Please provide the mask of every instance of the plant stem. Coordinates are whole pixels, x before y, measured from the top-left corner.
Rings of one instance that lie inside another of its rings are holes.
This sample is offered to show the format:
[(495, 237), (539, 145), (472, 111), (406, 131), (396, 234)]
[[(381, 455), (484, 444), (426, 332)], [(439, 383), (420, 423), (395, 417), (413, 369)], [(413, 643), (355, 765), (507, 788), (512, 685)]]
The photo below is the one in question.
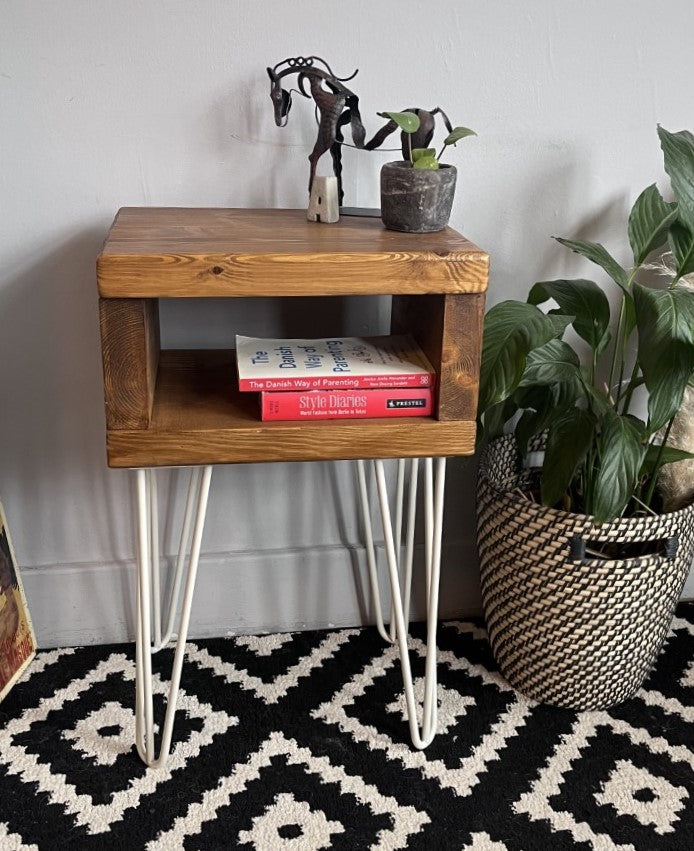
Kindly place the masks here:
[(413, 165), (412, 152), (412, 135), (413, 134), (409, 133), (407, 135), (408, 141), (409, 155), (410, 161)]
[(624, 338), (623, 341), (622, 350), (620, 358), (619, 375), (615, 396), (615, 410), (617, 410), (620, 394), (621, 396), (622, 387), (624, 379), (624, 374), (626, 355), (626, 341)]
[[(622, 410), (622, 414), (626, 414), (628, 413), (631, 400), (636, 384), (638, 378), (639, 368), (638, 360), (634, 364), (634, 365), (629, 383), (625, 392)], [(618, 402), (620, 398), (618, 395)]]
[(441, 151), (437, 154), (436, 158), (439, 162), (440, 161), (441, 157), (445, 150), (446, 146), (445, 144), (444, 144), (441, 149)]
[[(621, 390), (621, 383), (623, 379), (624, 364), (628, 339), (626, 324), (626, 305), (627, 293), (623, 292), (622, 297), (615, 341), (610, 370), (608, 386), (611, 393), (613, 383), (614, 375), (617, 364), (618, 354), (620, 362), (619, 365), (620, 384), (615, 395), (615, 410), (617, 407), (618, 401)], [(628, 277), (626, 285), (627, 292), (631, 290), (631, 286), (640, 267), (635, 266), (631, 271)]]
[(673, 415), (668, 424), (661, 444), (656, 459), (651, 479), (648, 490), (644, 499), (645, 503), (650, 506), (653, 496), (661, 464), (662, 456), (676, 415)]
[(584, 462), (585, 466), (585, 487), (583, 495), (583, 509), (586, 514), (592, 514), (593, 490), (593, 476), (595, 464), (595, 454), (596, 448), (594, 439)]
[(620, 342), (623, 331), (622, 326), (624, 321), (626, 294), (622, 293), (622, 297), (621, 301), (617, 327), (615, 336), (613, 352), (608, 381), (608, 396), (611, 395), (615, 370), (617, 359), (617, 355), (620, 349)]

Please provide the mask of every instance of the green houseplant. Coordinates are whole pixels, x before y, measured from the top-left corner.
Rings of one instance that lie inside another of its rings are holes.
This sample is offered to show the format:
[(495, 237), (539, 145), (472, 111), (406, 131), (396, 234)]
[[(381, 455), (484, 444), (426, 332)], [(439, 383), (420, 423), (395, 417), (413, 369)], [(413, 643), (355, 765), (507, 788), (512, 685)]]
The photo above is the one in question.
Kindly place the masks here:
[(381, 116), (389, 119), (389, 127), (401, 129), (403, 160), (384, 164), (381, 171), (381, 213), (384, 224), (389, 229), (411, 232), (431, 232), (443, 229), (448, 224), (454, 196), (457, 177), (456, 167), (439, 161), (445, 150), (467, 136), (476, 135), (474, 131), (461, 126), (453, 127), (443, 112), (436, 110), (442, 116), (448, 132), (437, 155), (436, 148), (428, 147), (434, 135), (434, 113), (421, 110), (409, 110), (402, 112), (380, 112)]
[[(634, 263), (626, 269), (599, 243), (562, 239), (558, 241), (602, 269), (616, 289), (620, 304), (614, 313), (599, 283), (588, 279), (543, 281), (532, 286), (526, 302), (504, 301), (486, 315), (480, 385), (479, 426), (484, 439), (490, 441), (483, 454), (479, 481), (478, 538), (482, 567), (483, 598), (493, 647), (506, 677), (532, 697), (575, 708), (595, 708), (619, 701), (638, 688), (660, 647), (691, 563), (694, 546), (694, 507), (663, 515), (657, 484), (662, 465), (693, 457), (688, 453), (667, 445), (668, 434), (694, 372), (694, 295), (680, 280), (694, 271), (694, 136), (685, 131), (673, 133), (657, 128), (675, 200), (666, 202), (654, 184), (641, 192), (630, 213), (627, 228)], [(653, 252), (669, 248), (675, 270), (664, 288), (639, 280)], [(541, 466), (528, 465), (528, 449), (544, 450)], [(528, 639), (527, 626), (537, 626), (537, 640)], [(570, 327), (578, 345), (563, 339)]]

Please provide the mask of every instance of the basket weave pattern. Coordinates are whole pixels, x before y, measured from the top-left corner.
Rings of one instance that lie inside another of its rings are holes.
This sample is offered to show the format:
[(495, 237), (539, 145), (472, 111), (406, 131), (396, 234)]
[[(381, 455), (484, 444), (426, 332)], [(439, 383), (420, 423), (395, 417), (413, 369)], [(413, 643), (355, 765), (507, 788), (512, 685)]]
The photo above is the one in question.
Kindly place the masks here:
[[(491, 443), (482, 454), (478, 486), (478, 543), (481, 567), (482, 600), (493, 653), (506, 679), (521, 692), (541, 702), (579, 710), (604, 709), (632, 696), (642, 684), (662, 645), (688, 573), (694, 551), (694, 505), (666, 515), (622, 519), (596, 526), (589, 517), (546, 508), (510, 491), (528, 484), (529, 474), (521, 470), (515, 441), (512, 435)], [(616, 560), (574, 557), (571, 542), (577, 538), (625, 543), (677, 539), (676, 553), (672, 561), (663, 553)]]

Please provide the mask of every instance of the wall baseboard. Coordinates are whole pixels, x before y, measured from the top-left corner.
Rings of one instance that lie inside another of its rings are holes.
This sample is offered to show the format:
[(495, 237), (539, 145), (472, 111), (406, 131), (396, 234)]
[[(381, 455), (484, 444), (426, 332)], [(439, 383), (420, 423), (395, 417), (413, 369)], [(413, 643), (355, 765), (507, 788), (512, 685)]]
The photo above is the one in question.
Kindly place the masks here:
[[(373, 624), (364, 549), (360, 547), (327, 546), (310, 548), (206, 554), (201, 556), (189, 637), (202, 638), (247, 633), (292, 631)], [(22, 568), (22, 577), (39, 647), (133, 642), (135, 632), (134, 609), (135, 570), (133, 561), (90, 564), (49, 565)], [(448, 619), (481, 614), (475, 545), (454, 541), (443, 547), (439, 617)], [(416, 580), (412, 620), (425, 619), (422, 582)], [(384, 608), (389, 602), (383, 549), (378, 547), (380, 586)], [(694, 599), (694, 573), (685, 584), (683, 599)], [(422, 566), (422, 551), (416, 554), (416, 564)]]
[[(369, 599), (365, 553), (362, 547), (325, 546), (313, 548), (208, 554), (201, 556), (189, 635), (194, 639), (239, 633), (276, 632), (373, 624), (374, 618)], [(91, 564), (48, 565), (22, 568), (22, 577), (39, 647), (133, 642), (135, 630), (134, 611), (135, 570), (133, 561)], [(474, 545), (455, 542), (443, 547), (440, 617), (455, 618), (481, 612)], [(425, 619), (422, 583), (416, 581), (412, 620)], [(387, 606), (385, 558), (379, 547), (381, 598)], [(416, 563), (423, 563), (420, 552)]]

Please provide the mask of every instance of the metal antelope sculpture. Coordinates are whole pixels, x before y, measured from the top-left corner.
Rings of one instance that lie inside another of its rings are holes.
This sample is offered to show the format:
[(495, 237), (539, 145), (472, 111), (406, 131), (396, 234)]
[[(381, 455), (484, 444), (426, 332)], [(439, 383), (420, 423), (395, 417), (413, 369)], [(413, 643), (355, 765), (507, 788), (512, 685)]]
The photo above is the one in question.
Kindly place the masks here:
[[(338, 198), (341, 206), (343, 201), (341, 149), (344, 142), (342, 128), (349, 124), (354, 147), (374, 151), (397, 129), (396, 123), (390, 119), (367, 143), (365, 131), (359, 112), (359, 97), (344, 84), (356, 77), (357, 69), (349, 77), (339, 78), (333, 72), (326, 61), (316, 56), (286, 58), (267, 70), (271, 83), (271, 94), (277, 126), (285, 126), (292, 106), (292, 91), (314, 100), (318, 115), (318, 137), (309, 158), (310, 163), (309, 194), (312, 187), (318, 161), (323, 154), (330, 150), (334, 173), (338, 181)], [(439, 107), (432, 110), (413, 108), (407, 109), (420, 117), (420, 129), (410, 136), (413, 148), (426, 148), (433, 137), (435, 126), (435, 115), (440, 114), (449, 132), (452, 128), (447, 116)], [(282, 85), (282, 79), (296, 73), (298, 89), (285, 89)], [(407, 160), (409, 145), (403, 132), (402, 141), (403, 158)], [(305, 88), (307, 81), (310, 89), (310, 95)]]

